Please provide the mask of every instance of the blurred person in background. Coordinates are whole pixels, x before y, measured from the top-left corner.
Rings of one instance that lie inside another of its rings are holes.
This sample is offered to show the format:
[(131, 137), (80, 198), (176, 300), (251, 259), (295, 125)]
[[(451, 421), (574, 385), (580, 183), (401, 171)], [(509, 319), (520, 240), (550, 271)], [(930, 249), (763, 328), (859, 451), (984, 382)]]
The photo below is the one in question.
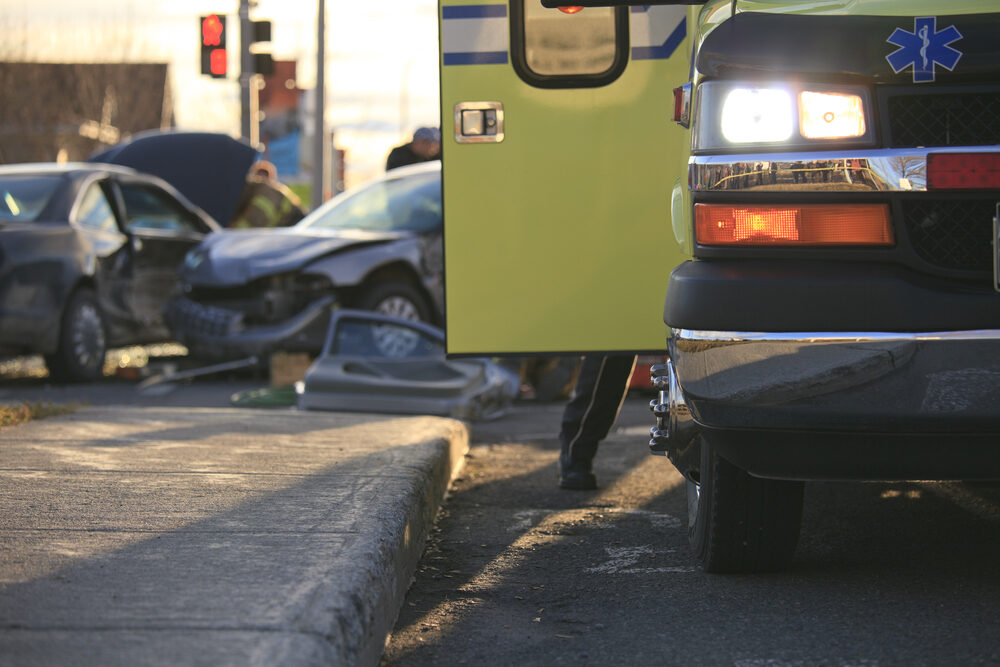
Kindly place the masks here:
[(435, 128), (421, 127), (415, 131), (411, 142), (393, 148), (387, 157), (386, 166), (386, 171), (399, 167), (431, 160), (440, 159), (441, 139), (439, 130)]
[(278, 227), (293, 225), (306, 215), (299, 198), (290, 189), (278, 180), (276, 167), (270, 162), (262, 160), (254, 164), (250, 171), (245, 188), (236, 207), (236, 211), (229, 226), (231, 228)]

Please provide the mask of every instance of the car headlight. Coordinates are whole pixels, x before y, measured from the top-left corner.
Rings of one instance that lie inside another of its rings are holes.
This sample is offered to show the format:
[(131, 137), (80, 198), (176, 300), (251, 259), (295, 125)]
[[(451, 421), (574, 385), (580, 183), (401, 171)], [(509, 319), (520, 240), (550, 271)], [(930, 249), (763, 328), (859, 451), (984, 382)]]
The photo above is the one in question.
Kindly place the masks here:
[(832, 86), (824, 84), (757, 84), (723, 81), (711, 81), (700, 84), (696, 96), (693, 150), (730, 150), (734, 148), (759, 147), (782, 149), (813, 146), (820, 144), (871, 144), (875, 140), (867, 116), (870, 106), (870, 93), (866, 88), (858, 86)]

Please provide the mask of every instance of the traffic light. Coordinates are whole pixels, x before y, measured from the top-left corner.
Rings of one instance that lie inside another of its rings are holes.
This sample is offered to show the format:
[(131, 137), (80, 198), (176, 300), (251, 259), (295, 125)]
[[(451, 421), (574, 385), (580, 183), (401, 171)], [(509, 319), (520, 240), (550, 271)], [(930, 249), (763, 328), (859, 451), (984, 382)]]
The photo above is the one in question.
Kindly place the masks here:
[(201, 73), (216, 78), (223, 78), (227, 76), (228, 68), (226, 46), (226, 15), (212, 14), (200, 17), (201, 49)]
[[(252, 52), (253, 58), (253, 65), (255, 73), (267, 76), (272, 75), (274, 71), (273, 57), (270, 53), (257, 50)], [(270, 42), (272, 31), (272, 25), (271, 21), (252, 21), (252, 34), (251, 45)]]

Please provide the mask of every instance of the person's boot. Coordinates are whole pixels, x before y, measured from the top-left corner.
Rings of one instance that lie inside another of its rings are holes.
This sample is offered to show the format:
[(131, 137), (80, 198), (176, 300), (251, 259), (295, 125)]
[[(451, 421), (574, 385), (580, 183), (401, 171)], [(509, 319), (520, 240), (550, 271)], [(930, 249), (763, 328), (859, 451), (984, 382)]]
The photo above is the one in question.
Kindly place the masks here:
[(596, 478), (592, 471), (592, 467), (590, 462), (577, 462), (569, 461), (560, 455), (560, 477), (559, 484), (560, 488), (572, 490), (593, 490), (597, 489), (597, 485)]

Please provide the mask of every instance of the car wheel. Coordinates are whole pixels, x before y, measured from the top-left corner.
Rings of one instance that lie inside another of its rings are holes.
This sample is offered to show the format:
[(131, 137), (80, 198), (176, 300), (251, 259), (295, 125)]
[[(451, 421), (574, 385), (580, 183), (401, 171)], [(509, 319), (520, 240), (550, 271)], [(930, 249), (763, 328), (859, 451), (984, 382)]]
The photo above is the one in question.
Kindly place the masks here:
[(421, 293), (411, 285), (401, 282), (382, 282), (374, 285), (363, 292), (359, 300), (359, 307), (364, 310), (369, 310), (403, 319), (427, 321), (432, 320), (430, 309)]
[(762, 479), (753, 476), (720, 456), (706, 439), (702, 437), (699, 480), (687, 482), (689, 539), (699, 565), (704, 571), (718, 573), (773, 571), (788, 566), (797, 544), (801, 523), (804, 482)]
[(59, 336), (59, 346), (55, 354), (46, 357), (46, 362), (52, 377), (58, 380), (76, 382), (95, 381), (102, 376), (106, 350), (106, 341), (103, 321), (93, 292), (88, 289), (80, 289), (73, 293), (64, 311)]

